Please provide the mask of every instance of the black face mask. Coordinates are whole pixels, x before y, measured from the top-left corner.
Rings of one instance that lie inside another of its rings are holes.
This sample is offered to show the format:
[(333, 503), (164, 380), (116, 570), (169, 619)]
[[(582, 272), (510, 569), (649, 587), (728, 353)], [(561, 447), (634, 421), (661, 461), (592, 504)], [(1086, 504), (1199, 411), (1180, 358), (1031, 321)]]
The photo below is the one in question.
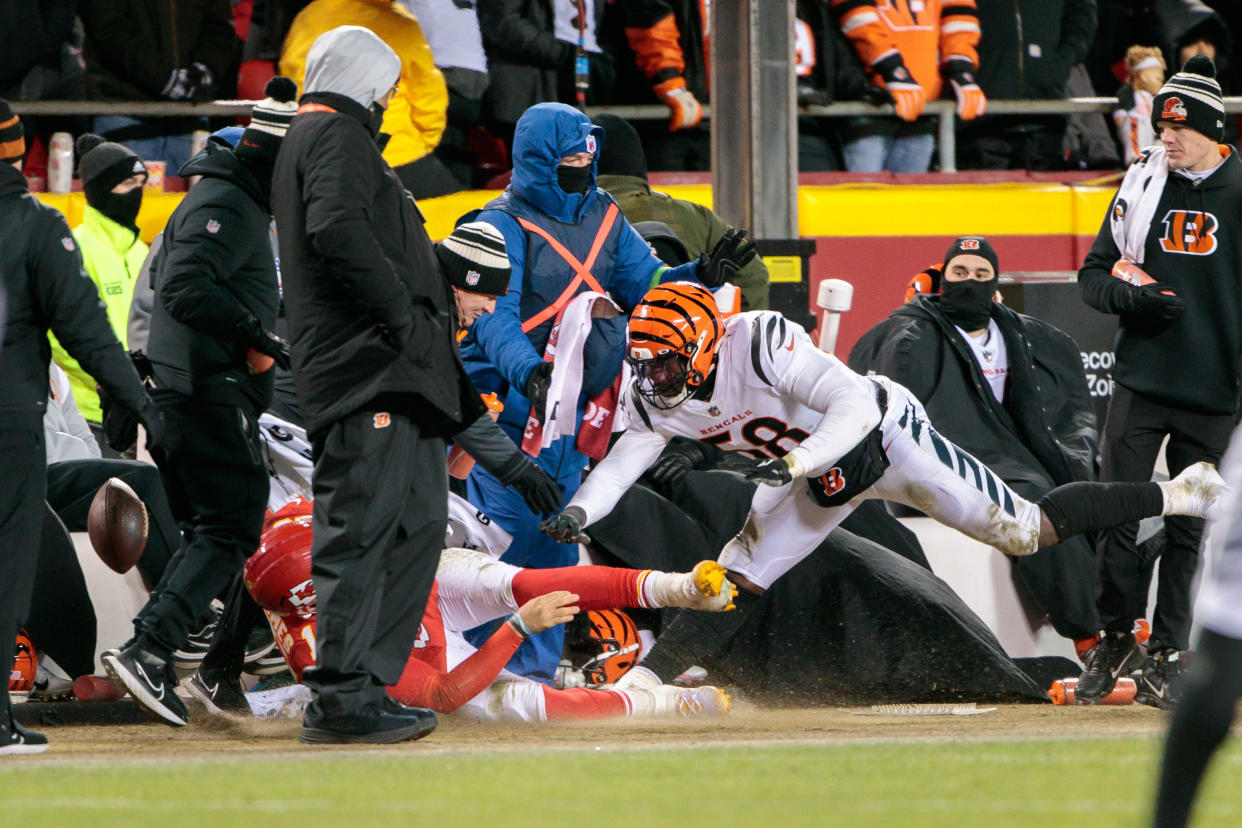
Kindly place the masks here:
[(140, 210), (143, 194), (143, 187), (137, 187), (124, 194), (117, 194), (110, 192), (97, 195), (91, 202), (92, 206), (108, 218), (121, 225), (136, 230), (136, 218)]
[(368, 109), (370, 119), (369, 126), (373, 135), (378, 135), (381, 127), (383, 118), (386, 110), (377, 103), (379, 102), (373, 102)]
[(592, 170), (591, 165), (576, 167), (562, 164), (557, 167), (557, 176), (558, 184), (563, 191), (572, 195), (585, 193), (590, 186)]
[(973, 331), (987, 327), (989, 322), (992, 297), (995, 292), (998, 280), (994, 278), (986, 282), (970, 279), (959, 281), (943, 280), (940, 307), (950, 322), (966, 331)]

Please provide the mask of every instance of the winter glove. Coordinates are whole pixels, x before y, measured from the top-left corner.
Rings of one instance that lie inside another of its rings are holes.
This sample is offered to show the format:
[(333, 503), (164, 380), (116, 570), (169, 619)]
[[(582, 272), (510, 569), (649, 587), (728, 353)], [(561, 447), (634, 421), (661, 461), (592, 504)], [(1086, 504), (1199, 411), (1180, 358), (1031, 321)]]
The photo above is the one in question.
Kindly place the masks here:
[(944, 75), (949, 80), (957, 100), (957, 114), (965, 122), (986, 114), (987, 98), (975, 80), (973, 63), (968, 59), (960, 57), (950, 57), (944, 65)]
[(538, 528), (554, 541), (561, 543), (590, 543), (590, 539), (583, 530), (583, 523), (585, 519), (585, 514), (579, 507), (571, 506), (560, 513), (541, 522)]
[(686, 88), (684, 79), (679, 76), (655, 85), (654, 90), (671, 112), (669, 131), (672, 132), (697, 126), (702, 121), (702, 106), (692, 92)]
[(259, 374), (271, 369), (273, 363), (287, 372), (291, 366), (288, 345), (273, 332), (265, 329), (258, 318), (251, 314), (238, 323), (238, 329), (242, 336), (244, 343), (249, 346), (246, 355), (248, 368), (252, 374)]
[(214, 77), (210, 68), (201, 62), (194, 62), (190, 66), (173, 69), (165, 86), (161, 91), (162, 96), (172, 101), (204, 100), (214, 95)]
[(735, 274), (753, 260), (757, 254), (754, 241), (746, 238), (746, 230), (729, 229), (720, 239), (709, 254), (700, 256), (697, 266), (696, 274), (701, 283), (710, 288), (717, 288), (733, 278)]
[(1175, 319), (1183, 313), (1185, 308), (1184, 300), (1178, 296), (1169, 284), (1162, 282), (1154, 282), (1130, 289), (1130, 296), (1133, 312), (1168, 321)]
[(766, 460), (760, 463), (744, 476), (748, 481), (776, 487), (784, 486), (793, 481), (794, 475), (790, 457), (786, 455), (785, 457)]
[(102, 411), (102, 426), (105, 440), (108, 446), (121, 453), (129, 451), (136, 443), (138, 422), (134, 414), (113, 399), (104, 387), (96, 386)]
[(883, 80), (885, 88), (891, 97), (900, 119), (909, 122), (917, 120), (923, 111), (926, 99), (926, 94), (922, 87), (915, 81), (907, 69), (899, 53), (895, 52), (873, 64), (872, 68)]
[(544, 417), (544, 411), (553, 368), (553, 364), (549, 362), (543, 362), (536, 366), (531, 372), (526, 382), (525, 395), (531, 401), (536, 419), (542, 424)]
[(827, 92), (805, 83), (799, 83), (796, 87), (796, 102), (799, 107), (814, 106), (826, 106), (831, 104), (832, 102)]
[(159, 408), (154, 401), (148, 398), (136, 415), (137, 420), (143, 424), (147, 434), (147, 444), (148, 450), (160, 449), (167, 453), (175, 449), (177, 441), (175, 424), (168, 422)]
[(558, 511), (564, 503), (562, 492), (554, 479), (519, 450), (498, 476), (500, 482), (517, 490), (531, 510), (538, 515), (552, 514)]
[(651, 467), (647, 470), (646, 474), (650, 481), (658, 487), (667, 490), (680, 484), (689, 472), (703, 467), (706, 461), (706, 454), (696, 441), (678, 439), (671, 442)]

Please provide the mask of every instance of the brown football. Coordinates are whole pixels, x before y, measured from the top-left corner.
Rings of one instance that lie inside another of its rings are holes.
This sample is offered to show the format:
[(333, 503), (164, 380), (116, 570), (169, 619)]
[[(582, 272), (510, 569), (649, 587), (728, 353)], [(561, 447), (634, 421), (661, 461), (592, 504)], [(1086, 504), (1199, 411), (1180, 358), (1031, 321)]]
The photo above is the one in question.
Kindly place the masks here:
[(90, 506), (87, 523), (88, 534), (93, 547), (103, 562), (117, 573), (126, 573), (138, 561), (145, 547), (148, 529), (148, 515), (144, 504), (128, 484), (117, 478), (109, 478), (98, 490)]

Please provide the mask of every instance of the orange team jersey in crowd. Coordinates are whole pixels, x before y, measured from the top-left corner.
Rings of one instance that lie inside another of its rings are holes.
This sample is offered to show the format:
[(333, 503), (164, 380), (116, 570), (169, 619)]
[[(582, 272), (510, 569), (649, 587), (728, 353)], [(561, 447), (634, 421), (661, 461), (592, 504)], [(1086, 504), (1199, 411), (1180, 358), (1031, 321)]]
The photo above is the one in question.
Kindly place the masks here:
[[(978, 65), (977, 47), (980, 36), (976, 0), (831, 0), (832, 13), (867, 68), (896, 50), (901, 54), (906, 67), (926, 93), (929, 100), (939, 98), (942, 89), (941, 66), (949, 57), (958, 56), (969, 59), (974, 68)], [(868, 72), (872, 83), (883, 88), (884, 82), (875, 72)]]

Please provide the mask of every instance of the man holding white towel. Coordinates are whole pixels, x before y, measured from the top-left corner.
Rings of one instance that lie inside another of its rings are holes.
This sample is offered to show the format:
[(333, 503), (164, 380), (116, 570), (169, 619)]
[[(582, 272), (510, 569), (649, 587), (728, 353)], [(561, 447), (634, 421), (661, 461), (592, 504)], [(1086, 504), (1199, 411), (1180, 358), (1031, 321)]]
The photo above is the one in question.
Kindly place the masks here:
[[(1242, 167), (1235, 148), (1220, 144), (1226, 118), (1213, 63), (1197, 55), (1165, 84), (1153, 101), (1152, 122), (1162, 144), (1143, 153), (1129, 169), (1078, 278), (1085, 301), (1097, 310), (1120, 315), (1113, 375), (1116, 384), (1103, 431), (1101, 481), (1138, 481), (1150, 478), (1163, 439), (1169, 437), (1166, 457), (1171, 476), (1197, 461), (1220, 462), (1237, 413), (1242, 342)], [(1099, 611), (1105, 629), (1098, 651), (1092, 656), (1076, 690), (1079, 701), (1091, 703), (1111, 691), (1118, 677), (1140, 667), (1138, 701), (1165, 709), (1174, 705), (1191, 623), (1191, 588), (1204, 521), (1197, 518), (1166, 518), (1166, 545), (1160, 565), (1158, 599), (1144, 662), (1131, 631), (1135, 619), (1145, 615), (1148, 577), (1135, 551), (1137, 524), (1117, 527), (1101, 535)]]

